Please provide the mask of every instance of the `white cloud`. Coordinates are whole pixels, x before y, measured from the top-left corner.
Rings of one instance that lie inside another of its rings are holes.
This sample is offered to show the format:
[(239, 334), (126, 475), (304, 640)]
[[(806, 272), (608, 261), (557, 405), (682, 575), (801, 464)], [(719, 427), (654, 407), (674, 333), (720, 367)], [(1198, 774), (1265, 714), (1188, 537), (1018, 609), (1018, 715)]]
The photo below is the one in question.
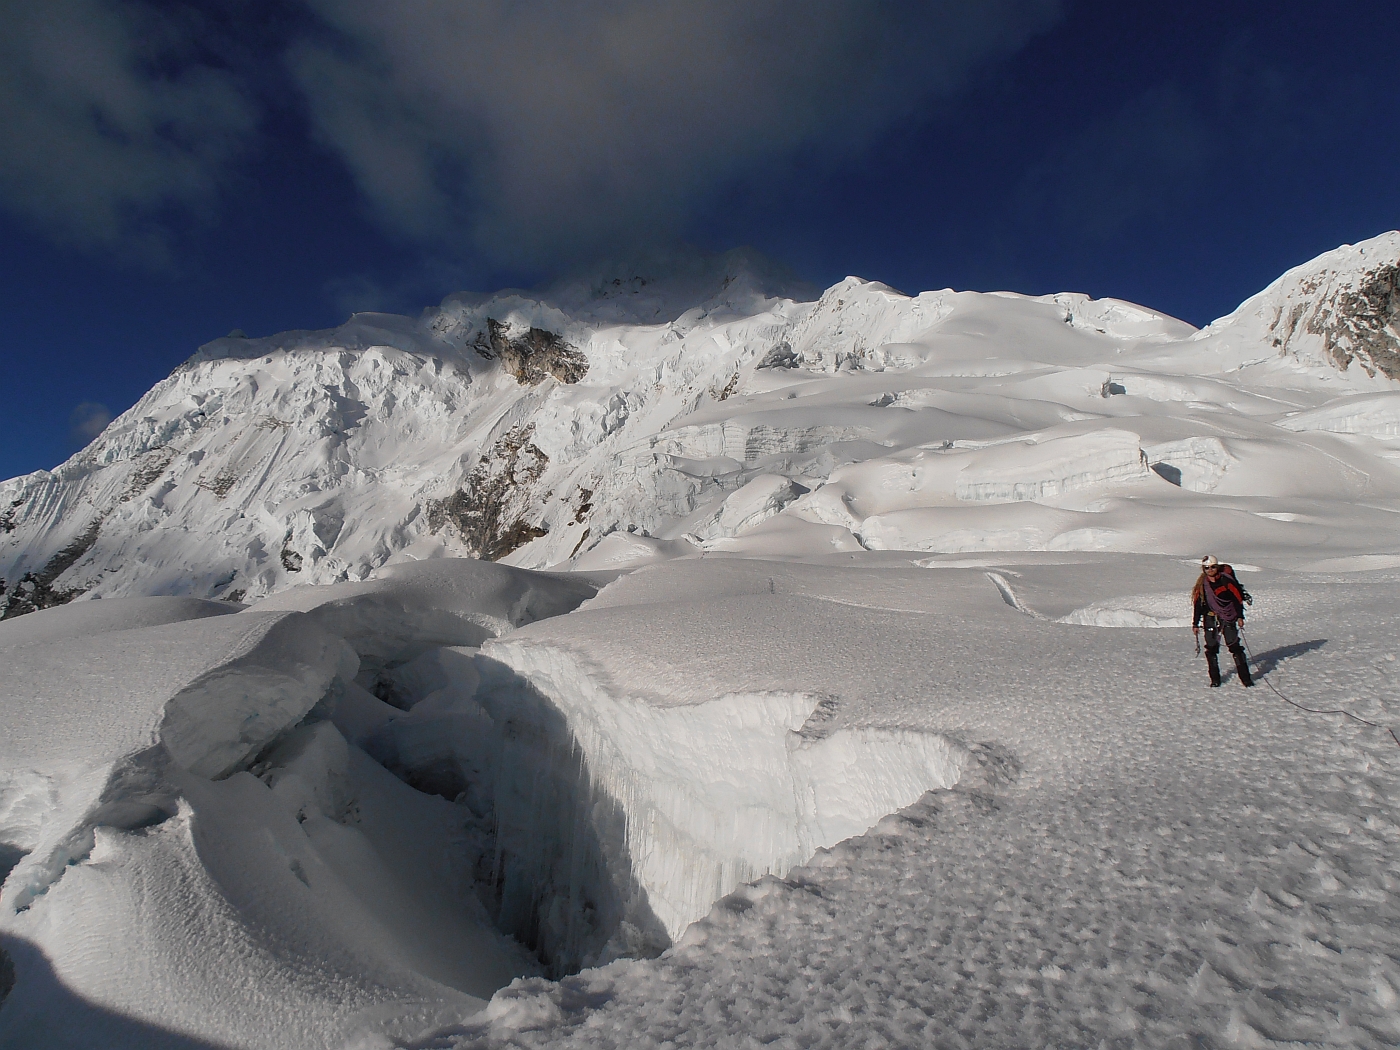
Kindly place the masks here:
[(109, 0), (0, 0), (0, 151), (0, 203), (43, 226), (60, 240), (158, 255), (164, 240), (150, 221), (170, 208), (205, 207), (216, 195), (221, 169), (254, 129), (256, 111), (232, 75), (197, 59), (189, 48), (200, 22), (192, 12), (168, 5), (160, 9)]
[(1057, 0), (904, 3), (849, 0), (713, 0), (668, 4), (636, 0), (563, 3), (546, 0), (424, 0), (407, 7), (370, 0), (307, 0), (336, 33), (335, 40), (301, 45), (292, 53), (292, 69), (309, 98), (318, 135), (341, 154), (388, 226), (420, 239), (469, 241), (495, 259), (516, 263), (629, 246), (677, 232), (692, 207), (725, 181), (808, 148), (851, 154), (923, 100), (955, 91), (975, 67), (1012, 52), (1059, 16)]
[(73, 448), (83, 448), (103, 432), (113, 417), (111, 412), (104, 404), (93, 402), (82, 402), (71, 411), (69, 418), (69, 442)]

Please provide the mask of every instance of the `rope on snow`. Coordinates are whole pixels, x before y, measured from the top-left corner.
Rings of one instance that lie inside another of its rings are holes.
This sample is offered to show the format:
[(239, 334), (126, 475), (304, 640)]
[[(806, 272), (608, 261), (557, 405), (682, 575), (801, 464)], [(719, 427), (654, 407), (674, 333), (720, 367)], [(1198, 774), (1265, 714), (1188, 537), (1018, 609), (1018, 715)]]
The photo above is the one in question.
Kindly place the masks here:
[[(1275, 687), (1266, 675), (1256, 670), (1258, 678), (1283, 701), (1304, 712), (1323, 715), (1342, 715), (1372, 728), (1383, 729), (1389, 734), (1398, 746), (1400, 746), (1400, 738), (1393, 729), (1365, 719), (1351, 712), (1341, 709), (1324, 710), (1309, 708), (1290, 699)], [(1257, 664), (1246, 638), (1242, 627), (1239, 632), (1241, 642), (1251, 662)]]

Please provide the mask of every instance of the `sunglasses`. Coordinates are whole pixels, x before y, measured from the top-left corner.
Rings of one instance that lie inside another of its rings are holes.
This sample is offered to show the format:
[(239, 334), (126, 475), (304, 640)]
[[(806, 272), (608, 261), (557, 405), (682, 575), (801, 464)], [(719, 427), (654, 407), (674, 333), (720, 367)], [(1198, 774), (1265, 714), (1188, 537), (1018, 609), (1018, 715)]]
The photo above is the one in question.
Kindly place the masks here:
[(1214, 575), (1218, 573), (1219, 569), (1215, 567), (1209, 567), (1203, 571), (1208, 575)]

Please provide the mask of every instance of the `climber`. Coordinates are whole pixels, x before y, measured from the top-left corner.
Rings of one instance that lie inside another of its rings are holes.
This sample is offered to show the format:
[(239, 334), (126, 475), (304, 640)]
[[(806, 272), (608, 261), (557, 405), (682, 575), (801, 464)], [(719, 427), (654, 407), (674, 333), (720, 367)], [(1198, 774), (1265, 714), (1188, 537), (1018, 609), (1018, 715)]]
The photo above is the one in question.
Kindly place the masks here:
[(1239, 636), (1239, 629), (1244, 623), (1246, 605), (1252, 605), (1252, 598), (1238, 581), (1231, 566), (1220, 563), (1214, 555), (1206, 555), (1201, 560), (1202, 572), (1192, 591), (1193, 613), (1193, 633), (1196, 637), (1199, 652), (1200, 630), (1204, 625), (1206, 642), (1205, 653), (1212, 687), (1219, 687), (1222, 681), (1218, 660), (1221, 633), (1234, 659), (1241, 684), (1247, 687), (1254, 685), (1247, 658)]

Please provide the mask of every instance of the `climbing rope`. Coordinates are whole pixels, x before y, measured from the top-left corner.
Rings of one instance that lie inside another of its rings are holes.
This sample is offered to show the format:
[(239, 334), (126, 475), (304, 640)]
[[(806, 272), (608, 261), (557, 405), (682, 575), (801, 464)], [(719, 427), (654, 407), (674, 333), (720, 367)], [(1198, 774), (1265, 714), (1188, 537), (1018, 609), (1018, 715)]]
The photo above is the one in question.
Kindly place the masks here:
[[(1312, 714), (1329, 715), (1342, 715), (1372, 728), (1383, 729), (1389, 734), (1398, 746), (1400, 746), (1400, 738), (1393, 729), (1365, 719), (1351, 712), (1341, 709), (1332, 709), (1326, 710), (1309, 708), (1292, 700), (1275, 687), (1268, 677), (1256, 670), (1257, 677), (1277, 696), (1285, 702), (1299, 710)], [(1239, 630), (1240, 640), (1251, 663), (1257, 664), (1246, 638), (1242, 626)]]

